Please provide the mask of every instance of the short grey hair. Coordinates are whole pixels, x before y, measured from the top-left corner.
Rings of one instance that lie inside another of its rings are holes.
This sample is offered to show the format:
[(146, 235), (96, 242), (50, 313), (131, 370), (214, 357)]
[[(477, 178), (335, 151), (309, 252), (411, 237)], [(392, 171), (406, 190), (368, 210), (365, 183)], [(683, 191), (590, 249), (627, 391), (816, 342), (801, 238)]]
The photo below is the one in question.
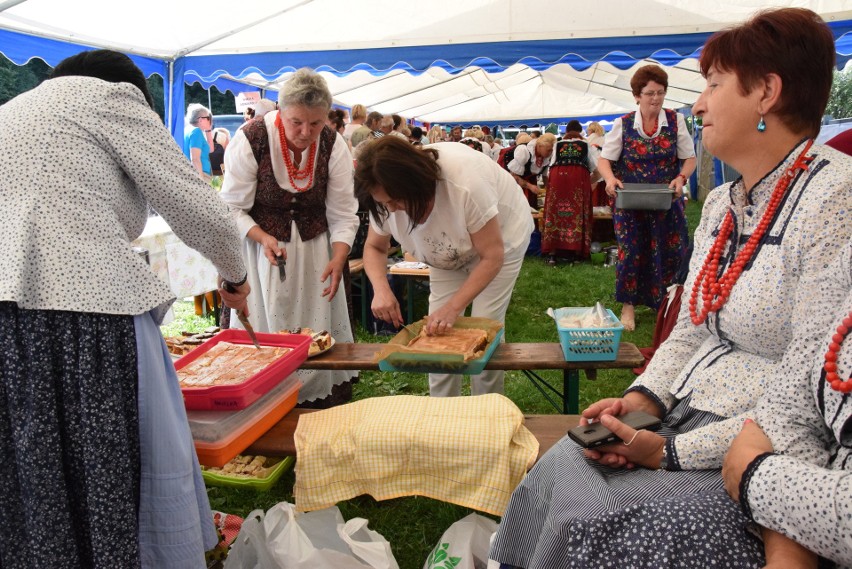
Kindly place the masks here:
[(285, 83), (279, 94), (278, 102), (281, 109), (295, 105), (313, 108), (322, 107), (327, 112), (332, 106), (332, 96), (324, 79), (318, 74), (307, 68), (302, 68), (295, 72)]
[(186, 116), (185, 118), (187, 123), (193, 126), (197, 126), (199, 119), (204, 116), (212, 116), (212, 114), (208, 108), (198, 103), (192, 103), (187, 108)]

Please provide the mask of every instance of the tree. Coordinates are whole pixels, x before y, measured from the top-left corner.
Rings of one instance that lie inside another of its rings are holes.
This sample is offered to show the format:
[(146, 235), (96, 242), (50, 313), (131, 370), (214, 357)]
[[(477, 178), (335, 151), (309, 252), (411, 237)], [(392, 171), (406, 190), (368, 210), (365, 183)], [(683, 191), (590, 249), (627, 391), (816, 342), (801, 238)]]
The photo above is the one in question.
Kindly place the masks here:
[(835, 70), (833, 83), (829, 100), (825, 113), (836, 119), (843, 118), (852, 117), (852, 73), (848, 67), (846, 71), (839, 71)]
[(32, 89), (44, 80), (49, 74), (51, 69), (45, 62), (38, 58), (33, 58), (23, 66), (19, 66), (4, 57), (0, 57), (0, 104), (4, 104), (19, 94)]

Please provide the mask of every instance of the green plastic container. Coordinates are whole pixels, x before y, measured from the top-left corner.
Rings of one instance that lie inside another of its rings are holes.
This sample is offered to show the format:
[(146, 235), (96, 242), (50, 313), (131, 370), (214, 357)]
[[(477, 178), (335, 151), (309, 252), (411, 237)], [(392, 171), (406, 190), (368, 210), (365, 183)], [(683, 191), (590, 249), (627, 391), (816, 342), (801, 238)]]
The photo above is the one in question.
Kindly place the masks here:
[(226, 475), (209, 471), (206, 467), (202, 466), (202, 475), (206, 485), (211, 486), (222, 486), (253, 489), (259, 491), (268, 491), (282, 475), (294, 465), (295, 461), (295, 457), (270, 457), (266, 462), (274, 466), (265, 478), (239, 477)]

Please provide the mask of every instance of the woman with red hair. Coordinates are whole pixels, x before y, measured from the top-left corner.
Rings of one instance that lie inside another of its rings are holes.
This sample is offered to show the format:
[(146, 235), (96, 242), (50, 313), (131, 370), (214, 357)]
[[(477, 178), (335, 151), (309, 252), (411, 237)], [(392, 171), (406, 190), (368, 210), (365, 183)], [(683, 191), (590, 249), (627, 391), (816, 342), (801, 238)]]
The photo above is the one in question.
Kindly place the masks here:
[(644, 305), (656, 310), (674, 280), (687, 251), (688, 239), (686, 219), (684, 214), (683, 187), (695, 168), (694, 146), (682, 115), (663, 106), (668, 86), (668, 74), (657, 65), (646, 65), (635, 71), (630, 84), (639, 109), (615, 120), (611, 131), (605, 138), (598, 169), (606, 184), (606, 193), (614, 200), (617, 188), (623, 187), (623, 183), (649, 183), (665, 185), (675, 191), (671, 207), (665, 210), (643, 210), (615, 208), (613, 202), (613, 219), (618, 248), (618, 261), (616, 267), (616, 300), (622, 303), (621, 321), (627, 331), (635, 330), (635, 305)]
[[(732, 548), (733, 539), (750, 535), (737, 505), (724, 494), (721, 469), (725, 453), (766, 390), (777, 390), (802, 380), (802, 367), (789, 362), (812, 361), (817, 349), (813, 337), (805, 344), (795, 335), (801, 323), (813, 318), (813, 300), (823, 294), (822, 286), (838, 271), (833, 263), (839, 248), (852, 239), (852, 158), (814, 141), (831, 88), (835, 46), (831, 29), (811, 10), (789, 8), (762, 12), (740, 26), (714, 34), (702, 51), (700, 67), (708, 82), (692, 111), (703, 120), (705, 148), (740, 172), (742, 177), (713, 190), (707, 197), (696, 236), (684, 301), (676, 327), (644, 371), (621, 397), (601, 400), (583, 411), (582, 424), (598, 421), (621, 439), (616, 443), (586, 451), (566, 437), (551, 447), (513, 493), (490, 555), (502, 563), (529, 569), (572, 566), (614, 567), (709, 566), (762, 567), (766, 562), (760, 540), (744, 537)], [(639, 409), (662, 419), (659, 432), (632, 429), (618, 418)], [(801, 564), (785, 550), (784, 567), (809, 566), (806, 554)], [(766, 531), (767, 547), (781, 537)], [(782, 546), (801, 552), (782, 538)]]

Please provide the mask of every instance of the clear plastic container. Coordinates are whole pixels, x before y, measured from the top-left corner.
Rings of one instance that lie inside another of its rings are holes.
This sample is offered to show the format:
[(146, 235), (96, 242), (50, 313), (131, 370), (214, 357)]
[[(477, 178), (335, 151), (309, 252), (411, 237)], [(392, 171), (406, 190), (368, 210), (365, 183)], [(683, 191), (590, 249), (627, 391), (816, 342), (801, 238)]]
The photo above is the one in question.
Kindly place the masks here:
[(186, 411), (199, 462), (203, 465), (221, 467), (252, 444), (296, 406), (301, 383), (295, 375), (291, 375), (251, 405), (239, 411)]

